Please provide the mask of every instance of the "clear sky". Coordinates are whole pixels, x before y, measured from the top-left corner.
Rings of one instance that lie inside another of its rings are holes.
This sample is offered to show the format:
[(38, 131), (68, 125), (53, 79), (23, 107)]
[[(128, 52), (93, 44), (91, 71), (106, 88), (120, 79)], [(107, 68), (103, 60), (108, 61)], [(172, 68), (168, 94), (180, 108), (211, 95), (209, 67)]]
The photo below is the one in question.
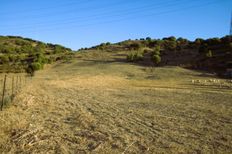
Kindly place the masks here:
[(146, 38), (144, 37), (161, 38), (170, 36), (183, 37), (192, 40), (199, 37), (204, 38), (217, 37), (221, 37), (229, 34), (232, 5), (232, 0), (0, 0), (0, 35), (10, 35), (26, 37), (51, 43), (61, 44), (75, 50), (84, 47), (90, 47), (105, 42), (119, 42), (127, 39)]

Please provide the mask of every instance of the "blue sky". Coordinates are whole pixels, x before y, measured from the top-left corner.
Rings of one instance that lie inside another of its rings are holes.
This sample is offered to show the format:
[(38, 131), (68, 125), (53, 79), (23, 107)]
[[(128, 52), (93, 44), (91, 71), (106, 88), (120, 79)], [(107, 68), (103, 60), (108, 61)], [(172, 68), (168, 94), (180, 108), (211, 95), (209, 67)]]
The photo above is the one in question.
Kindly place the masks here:
[(27, 37), (46, 42), (60, 44), (75, 50), (84, 47), (90, 47), (105, 42), (119, 42), (127, 39), (146, 38), (144, 37), (161, 38), (170, 36), (183, 37), (192, 40), (199, 37), (204, 38), (217, 37), (221, 37), (229, 34), (231, 13), (232, 9), (232, 0), (145, 0), (60, 0), (0, 0), (0, 35), (10, 35)]

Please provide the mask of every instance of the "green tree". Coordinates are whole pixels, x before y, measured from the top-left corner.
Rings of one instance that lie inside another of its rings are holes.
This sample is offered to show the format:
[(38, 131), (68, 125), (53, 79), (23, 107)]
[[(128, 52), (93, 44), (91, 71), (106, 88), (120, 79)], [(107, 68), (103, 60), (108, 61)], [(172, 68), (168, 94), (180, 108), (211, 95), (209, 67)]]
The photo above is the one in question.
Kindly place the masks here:
[(112, 44), (109, 42), (106, 43), (107, 46)]
[(148, 41), (151, 41), (152, 40), (151, 37), (146, 37), (147, 42)]

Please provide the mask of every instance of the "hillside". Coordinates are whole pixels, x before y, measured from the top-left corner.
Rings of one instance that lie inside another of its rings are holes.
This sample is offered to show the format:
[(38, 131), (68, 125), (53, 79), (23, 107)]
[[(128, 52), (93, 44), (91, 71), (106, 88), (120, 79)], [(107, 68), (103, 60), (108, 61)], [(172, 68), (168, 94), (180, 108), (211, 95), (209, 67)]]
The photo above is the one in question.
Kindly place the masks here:
[(220, 38), (212, 38), (205, 40), (199, 38), (194, 41), (186, 40), (188, 39), (171, 37), (160, 39), (153, 39), (149, 38), (137, 40), (129, 40), (113, 44), (109, 43), (103, 43), (97, 46), (87, 49), (81, 49), (80, 51), (96, 50), (101, 51), (113, 52), (118, 51), (126, 51), (128, 61), (136, 63), (142, 65), (150, 66), (154, 66), (154, 61), (152, 57), (160, 58), (160, 62), (155, 65), (156, 66), (179, 66), (192, 69), (201, 70), (207, 71), (212, 73), (216, 73), (220, 76), (228, 77), (228, 76), (232, 77), (232, 75), (226, 74), (228, 69), (232, 67), (232, 36), (227, 36)]
[(54, 44), (46, 43), (34, 40), (27, 38), (18, 37), (14, 36), (0, 36), (0, 72), (23, 72), (28, 71), (26, 72), (30, 73), (36, 70), (42, 69), (44, 64), (50, 64), (56, 61), (69, 58), (72, 54), (72, 50), (63, 46)]

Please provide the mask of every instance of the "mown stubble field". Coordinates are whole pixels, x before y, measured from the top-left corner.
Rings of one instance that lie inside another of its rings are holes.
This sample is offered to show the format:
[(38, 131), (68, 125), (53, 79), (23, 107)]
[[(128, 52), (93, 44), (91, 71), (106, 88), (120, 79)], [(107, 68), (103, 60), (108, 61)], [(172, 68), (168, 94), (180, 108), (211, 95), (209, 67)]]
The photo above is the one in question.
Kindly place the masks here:
[(35, 77), (29, 82), (25, 89), (20, 92), (12, 103), (0, 113), (0, 152), (3, 153), (232, 153), (232, 89), (225, 87), (195, 84), (191, 83), (192, 79), (207, 80), (214, 78), (213, 76), (208, 76), (203, 73), (192, 71), (177, 67), (152, 68), (148, 68), (120, 62), (106, 61), (100, 62), (83, 55), (69, 63), (62, 63), (49, 67), (42, 71), (36, 73)]

